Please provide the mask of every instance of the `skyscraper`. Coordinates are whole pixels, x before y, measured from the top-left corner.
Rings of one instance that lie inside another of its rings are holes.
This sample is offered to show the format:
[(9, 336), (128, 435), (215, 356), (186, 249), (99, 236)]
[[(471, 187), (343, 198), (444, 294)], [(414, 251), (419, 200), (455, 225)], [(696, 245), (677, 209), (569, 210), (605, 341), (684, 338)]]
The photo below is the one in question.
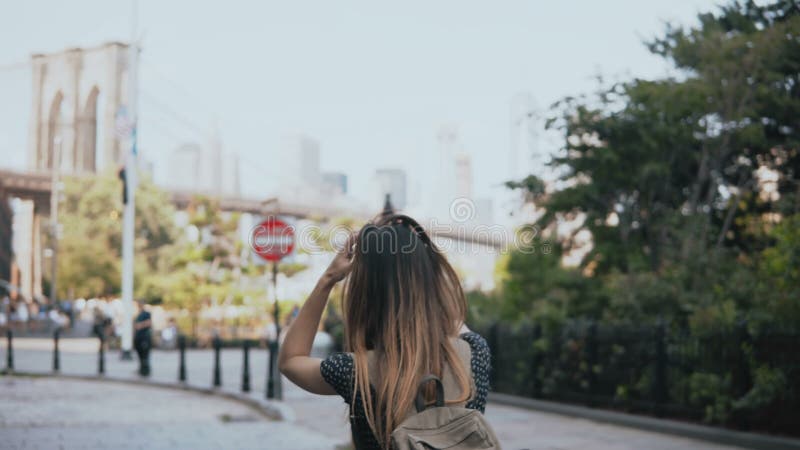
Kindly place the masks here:
[(327, 193), (331, 192), (337, 195), (343, 195), (347, 194), (347, 175), (340, 172), (322, 172), (322, 187), (323, 193)]
[(318, 195), (321, 184), (320, 163), (320, 143), (315, 139), (302, 134), (297, 134), (284, 137), (280, 161), (280, 165), (282, 174), (280, 191), (283, 196), (305, 198)]
[(392, 203), (395, 209), (402, 210), (406, 208), (407, 204), (407, 179), (405, 171), (401, 169), (384, 168), (376, 170), (372, 180), (372, 190), (373, 194), (372, 207), (377, 208), (381, 207), (384, 202), (386, 194), (390, 195)]
[(222, 194), (226, 196), (238, 197), (241, 193), (239, 159), (237, 154), (233, 153), (229, 153), (224, 156), (222, 162), (222, 169), (221, 184)]
[(204, 147), (200, 165), (202, 190), (213, 195), (219, 195), (223, 192), (222, 185), (223, 158), (222, 151), (222, 141), (216, 124), (212, 129), (213, 130)]
[(184, 191), (197, 192), (202, 190), (200, 183), (200, 171), (202, 148), (199, 144), (192, 142), (182, 144), (175, 149), (170, 156), (168, 179), (166, 183), (168, 188)]
[(224, 155), (222, 151), (222, 142), (218, 135), (213, 135), (205, 147), (193, 142), (184, 143), (173, 150), (169, 160), (169, 171), (166, 186), (171, 189), (217, 196), (240, 196), (240, 181), (238, 156), (234, 154)]
[(469, 154), (461, 152), (455, 155), (454, 166), (455, 164), (455, 197), (471, 198), (473, 195), (473, 176), (471, 158)]

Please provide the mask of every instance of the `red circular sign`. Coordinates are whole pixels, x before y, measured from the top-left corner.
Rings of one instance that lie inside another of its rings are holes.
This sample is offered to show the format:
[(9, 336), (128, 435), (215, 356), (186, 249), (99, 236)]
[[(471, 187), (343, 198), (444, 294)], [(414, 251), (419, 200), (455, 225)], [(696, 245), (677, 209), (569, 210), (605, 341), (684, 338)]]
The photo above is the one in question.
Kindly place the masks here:
[(273, 217), (269, 217), (254, 228), (251, 234), (251, 247), (256, 254), (268, 261), (275, 262), (290, 254), (293, 250), (295, 245), (295, 237), (293, 228), (282, 220)]

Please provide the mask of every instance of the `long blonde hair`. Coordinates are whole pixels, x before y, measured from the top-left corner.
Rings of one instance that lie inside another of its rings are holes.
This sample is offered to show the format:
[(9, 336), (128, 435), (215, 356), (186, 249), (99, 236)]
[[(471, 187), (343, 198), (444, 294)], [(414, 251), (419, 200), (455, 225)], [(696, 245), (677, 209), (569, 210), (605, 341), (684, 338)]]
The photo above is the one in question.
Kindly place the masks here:
[[(392, 430), (399, 425), (412, 405), (420, 377), (431, 372), (442, 379), (445, 365), (451, 369), (462, 394), (451, 403), (465, 402), (471, 395), (471, 383), (450, 338), (456, 335), (466, 313), (466, 300), (457, 275), (444, 256), (417, 222), (404, 215), (391, 215), (361, 229), (356, 243), (352, 270), (345, 285), (343, 297), (345, 350), (354, 353), (355, 371), (355, 387), (350, 407), (355, 408), (356, 395), (360, 394), (367, 421), (380, 444), (389, 449)], [(380, 355), (375, 364), (375, 397), (371, 391), (367, 353), (371, 349)], [(426, 400), (433, 399), (433, 389), (426, 391)]]

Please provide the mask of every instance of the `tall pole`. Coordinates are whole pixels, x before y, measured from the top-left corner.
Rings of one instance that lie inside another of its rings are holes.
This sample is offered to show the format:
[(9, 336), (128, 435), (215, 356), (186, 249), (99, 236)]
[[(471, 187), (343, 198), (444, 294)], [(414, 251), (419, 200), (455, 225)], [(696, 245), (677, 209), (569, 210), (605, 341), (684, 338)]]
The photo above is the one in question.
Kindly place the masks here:
[(57, 137), (55, 140), (52, 169), (51, 190), (50, 207), (51, 229), (51, 247), (52, 251), (51, 262), (51, 273), (50, 300), (53, 306), (57, 306), (57, 261), (59, 230), (58, 220), (59, 190), (59, 178), (62, 144), (61, 138)]
[(133, 0), (131, 39), (129, 49), (127, 118), (131, 131), (129, 138), (129, 148), (126, 152), (125, 163), (125, 187), (127, 195), (123, 213), (122, 278), (123, 326), (122, 332), (121, 359), (132, 359), (133, 321), (133, 292), (134, 252), (135, 198), (137, 182), (137, 102), (138, 68), (138, 44), (137, 40), (138, 0)]
[(266, 394), (267, 399), (282, 400), (281, 376), (278, 369), (279, 340), (280, 336), (279, 311), (279, 305), (277, 291), (278, 262), (274, 260), (272, 268), (272, 283), (274, 294), (274, 301), (273, 318), (276, 332), (274, 341), (270, 342), (270, 349), (268, 375)]
[(273, 311), (276, 330), (276, 340), (277, 342), (280, 335), (279, 310), (279, 303), (277, 291), (278, 261), (272, 263), (272, 283), (274, 298), (274, 307)]

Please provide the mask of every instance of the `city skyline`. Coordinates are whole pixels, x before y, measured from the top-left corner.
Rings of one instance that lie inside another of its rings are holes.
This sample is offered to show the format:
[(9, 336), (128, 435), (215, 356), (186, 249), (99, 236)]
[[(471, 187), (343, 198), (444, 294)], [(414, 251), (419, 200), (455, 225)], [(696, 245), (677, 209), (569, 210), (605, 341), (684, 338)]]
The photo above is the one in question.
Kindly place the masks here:
[[(219, 28), (220, 9), (211, 5), (193, 5), (194, 24), (179, 20), (186, 7), (140, 2), (140, 27), (143, 31), (140, 106), (140, 146), (142, 158), (153, 162), (155, 180), (161, 183), (168, 177), (168, 153), (182, 142), (199, 140), (216, 121), (227, 149), (241, 155), (242, 194), (252, 197), (267, 197), (286, 181), (281, 168), (281, 136), (294, 132), (307, 133), (319, 139), (325, 149), (320, 159), (320, 170), (346, 173), (350, 196), (367, 199), (369, 180), (377, 167), (398, 167), (407, 171), (409, 186), (423, 193), (431, 191), (435, 164), (427, 158), (437, 147), (436, 131), (443, 124), (456, 124), (473, 163), (475, 197), (491, 197), (504, 213), (508, 206), (502, 183), (509, 179), (506, 154), (510, 151), (509, 102), (520, 92), (531, 92), (539, 105), (547, 105), (562, 96), (592, 89), (592, 74), (602, 73), (613, 76), (629, 71), (640, 77), (663, 73), (666, 68), (637, 41), (663, 30), (662, 18), (686, 23), (711, 2), (687, 0), (666, 5), (655, 2), (620, 2), (609, 9), (587, 2), (581, 5), (584, 15), (575, 16), (571, 7), (514, 2), (488, 10), (477, 4), (445, 3), (417, 10), (399, 11), (383, 6), (362, 7), (358, 12), (318, 3), (310, 17), (302, 6), (289, 5), (225, 7), (236, 26), (223, 27), (221, 33), (207, 33), (208, 28)], [(98, 45), (111, 40), (129, 40), (129, 4), (87, 1), (60, 12), (61, 5), (27, 3), (16, 10), (16, 17), (0, 27), (3, 38), (14, 36), (18, 45), (0, 51), (0, 92), (15, 108), (0, 108), (0, 152), (5, 167), (24, 167), (30, 102), (29, 54), (61, 50), (65, 47)], [(573, 26), (582, 28), (581, 36), (596, 35), (603, 39), (584, 40), (569, 31)], [(601, 48), (618, 49), (599, 66)], [(441, 30), (454, 17), (457, 23), (443, 36)], [(36, 13), (46, 6), (52, 13), (47, 19)], [(42, 33), (24, 33), (35, 23)], [(279, 43), (290, 40), (291, 52)], [(558, 25), (569, 17), (570, 28)], [(411, 36), (404, 31), (411, 27), (418, 31)], [(419, 74), (412, 67), (428, 67)], [(528, 158), (523, 147), (519, 157)]]

